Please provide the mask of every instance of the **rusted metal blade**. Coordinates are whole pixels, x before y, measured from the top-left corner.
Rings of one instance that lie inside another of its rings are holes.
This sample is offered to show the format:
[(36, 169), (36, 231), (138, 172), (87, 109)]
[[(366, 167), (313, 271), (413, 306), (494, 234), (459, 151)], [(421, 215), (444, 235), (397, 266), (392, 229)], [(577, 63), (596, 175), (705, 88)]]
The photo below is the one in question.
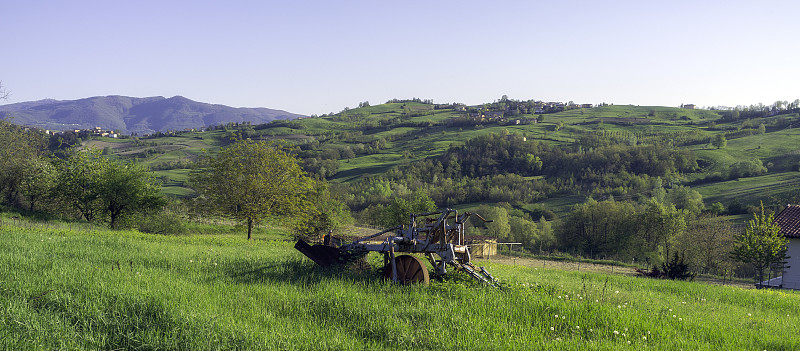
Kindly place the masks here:
[(342, 252), (340, 249), (334, 247), (322, 245), (310, 245), (301, 239), (293, 246), (299, 251), (319, 265), (323, 267), (328, 267), (341, 262)]

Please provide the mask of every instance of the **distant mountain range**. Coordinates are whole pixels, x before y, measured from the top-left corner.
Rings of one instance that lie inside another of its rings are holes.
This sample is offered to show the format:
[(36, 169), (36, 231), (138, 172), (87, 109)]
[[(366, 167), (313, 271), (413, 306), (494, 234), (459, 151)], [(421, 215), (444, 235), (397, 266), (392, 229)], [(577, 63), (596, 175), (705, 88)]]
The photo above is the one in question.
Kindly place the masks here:
[(102, 96), (75, 100), (54, 100), (50, 99), (4, 105), (0, 105), (0, 117), (17, 125), (33, 126), (45, 129), (57, 131), (100, 127), (105, 130), (115, 130), (125, 134), (137, 133), (141, 135), (157, 132), (174, 131), (223, 124), (230, 122), (250, 122), (254, 124), (266, 123), (276, 119), (293, 119), (304, 116), (284, 111), (266, 108), (237, 108), (221, 105), (198, 102), (179, 96), (165, 98), (160, 96), (141, 98), (118, 96)]

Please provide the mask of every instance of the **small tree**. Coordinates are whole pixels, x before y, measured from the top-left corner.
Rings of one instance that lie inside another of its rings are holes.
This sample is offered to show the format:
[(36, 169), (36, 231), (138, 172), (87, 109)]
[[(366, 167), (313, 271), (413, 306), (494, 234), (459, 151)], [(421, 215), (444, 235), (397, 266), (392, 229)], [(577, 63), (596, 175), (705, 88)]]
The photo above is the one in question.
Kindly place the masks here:
[(718, 149), (726, 147), (727, 143), (727, 140), (724, 134), (716, 134), (714, 138), (711, 143), (712, 143), (712, 145)]
[(774, 213), (765, 214), (763, 202), (761, 204), (761, 214), (754, 214), (754, 219), (749, 221), (744, 233), (736, 239), (731, 255), (735, 260), (753, 265), (756, 271), (757, 284), (760, 285), (763, 280), (765, 270), (771, 266), (783, 263), (788, 257), (786, 256), (788, 240), (780, 234), (780, 228), (774, 222)]
[(204, 156), (199, 162), (199, 166), (191, 176), (190, 181), (199, 196), (199, 203), (211, 211), (247, 223), (248, 239), (252, 239), (252, 226), (271, 216), (287, 216), (296, 218), (304, 216), (311, 207), (305, 196), (313, 189), (314, 181), (303, 171), (296, 158), (280, 145), (264, 141), (256, 142), (248, 139), (237, 142), (223, 149), (215, 156)]
[(118, 226), (120, 219), (131, 214), (150, 211), (161, 208), (166, 204), (161, 192), (160, 186), (151, 172), (139, 165), (131, 163), (124, 163), (110, 162), (106, 168), (100, 173), (102, 181), (99, 185), (99, 200), (102, 211), (108, 218), (110, 227), (115, 230)]

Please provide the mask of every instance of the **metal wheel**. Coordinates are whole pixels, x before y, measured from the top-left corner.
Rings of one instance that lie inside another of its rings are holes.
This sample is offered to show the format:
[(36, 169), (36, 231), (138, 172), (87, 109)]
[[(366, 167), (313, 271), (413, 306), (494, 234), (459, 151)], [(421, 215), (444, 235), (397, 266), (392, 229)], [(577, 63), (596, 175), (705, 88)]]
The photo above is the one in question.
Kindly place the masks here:
[[(397, 273), (397, 277), (400, 284), (417, 284), (419, 283), (427, 285), (430, 281), (428, 269), (424, 262), (415, 256), (407, 255), (400, 255), (395, 258)], [(387, 279), (392, 279), (392, 272), (391, 261), (385, 265), (383, 276)]]

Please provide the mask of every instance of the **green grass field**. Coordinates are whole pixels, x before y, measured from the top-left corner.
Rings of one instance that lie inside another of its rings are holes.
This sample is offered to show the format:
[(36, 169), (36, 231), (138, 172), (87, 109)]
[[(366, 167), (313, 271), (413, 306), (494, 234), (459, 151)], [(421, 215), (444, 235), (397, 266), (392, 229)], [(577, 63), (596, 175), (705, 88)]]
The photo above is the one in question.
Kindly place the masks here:
[[(210, 235), (197, 228), (187, 236), (165, 236), (12, 220), (5, 216), (0, 227), (0, 350), (85, 349), (125, 349), (146, 350), (167, 349), (330, 350), (397, 349), (534, 350), (538, 349), (581, 350), (653, 349), (676, 350), (800, 350), (800, 296), (797, 292), (747, 289), (593, 273), (482, 263), (507, 286), (501, 290), (485, 287), (452, 274), (446, 281), (433, 281), (430, 286), (396, 286), (377, 277), (373, 269), (321, 269), (299, 254), (279, 231), (259, 231), (249, 243), (243, 233)], [(370, 262), (375, 265), (380, 257), (372, 257)]]

